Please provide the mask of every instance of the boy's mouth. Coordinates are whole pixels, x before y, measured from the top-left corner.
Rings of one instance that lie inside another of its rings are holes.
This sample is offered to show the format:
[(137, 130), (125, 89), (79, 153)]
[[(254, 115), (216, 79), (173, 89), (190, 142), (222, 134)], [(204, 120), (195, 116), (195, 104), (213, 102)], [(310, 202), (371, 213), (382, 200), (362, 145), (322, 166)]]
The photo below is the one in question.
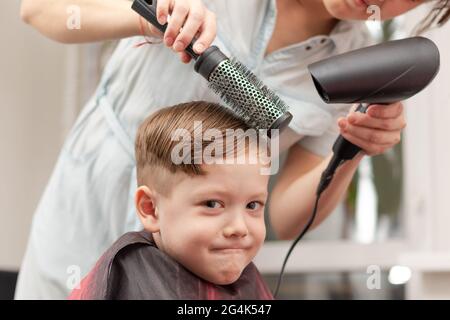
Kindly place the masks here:
[(242, 248), (225, 248), (221, 249), (216, 249), (212, 251), (216, 253), (227, 254), (232, 254), (241, 253), (246, 251), (246, 249)]
[(250, 246), (248, 245), (243, 245), (238, 244), (234, 245), (230, 245), (215, 247), (210, 250), (214, 252), (227, 253), (236, 253), (248, 250), (250, 249)]

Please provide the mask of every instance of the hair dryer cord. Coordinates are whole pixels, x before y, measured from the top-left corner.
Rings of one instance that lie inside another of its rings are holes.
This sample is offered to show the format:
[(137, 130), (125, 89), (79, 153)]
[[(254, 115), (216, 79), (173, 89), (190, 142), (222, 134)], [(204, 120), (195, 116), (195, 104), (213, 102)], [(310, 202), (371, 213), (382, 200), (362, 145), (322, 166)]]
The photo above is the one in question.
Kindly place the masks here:
[(317, 214), (318, 204), (321, 196), (331, 182), (338, 167), (342, 165), (345, 161), (338, 157), (335, 152), (327, 167), (322, 174), (320, 182), (316, 192), (316, 199), (313, 211), (311, 216), (307, 223), (299, 235), (294, 241), (291, 245), (289, 249), (283, 262), (281, 270), (278, 277), (276, 288), (274, 292), (274, 297), (276, 298), (278, 294), (284, 272), (287, 262), (293, 250), (297, 244), (303, 237), (312, 225), (315, 219)]

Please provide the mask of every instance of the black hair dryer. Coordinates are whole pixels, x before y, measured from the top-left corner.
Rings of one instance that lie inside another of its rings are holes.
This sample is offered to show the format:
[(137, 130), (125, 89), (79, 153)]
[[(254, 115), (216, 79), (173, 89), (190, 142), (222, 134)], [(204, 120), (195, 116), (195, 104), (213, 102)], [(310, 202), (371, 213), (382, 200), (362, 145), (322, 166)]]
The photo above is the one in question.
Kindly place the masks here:
[[(426, 87), (437, 75), (440, 65), (440, 56), (438, 48), (431, 40), (421, 37), (414, 37), (406, 39), (386, 42), (381, 44), (353, 51), (326, 59), (313, 64), (308, 67), (315, 86), (322, 99), (327, 103), (360, 103), (356, 111), (365, 113), (370, 104), (387, 104), (404, 100), (416, 94)], [(340, 135), (333, 146), (334, 157), (328, 168), (328, 175), (332, 174), (343, 161), (352, 159), (361, 149), (348, 141)]]
[[(404, 100), (416, 94), (426, 87), (437, 75), (440, 65), (440, 57), (438, 49), (431, 40), (420, 37), (413, 37), (408, 39), (393, 41), (353, 51), (326, 59), (310, 65), (308, 68), (310, 72), (315, 86), (322, 99), (327, 103), (360, 103), (356, 111), (365, 113), (370, 104), (387, 104)], [(353, 158), (361, 149), (348, 141), (340, 135), (333, 146), (333, 156), (327, 167), (322, 174), (316, 193), (316, 200), (313, 212), (305, 227), (290, 247), (282, 266), (274, 296), (278, 293), (282, 275), (288, 258), (295, 246), (302, 238), (312, 225), (316, 216), (320, 196), (329, 185), (337, 168), (344, 162)]]

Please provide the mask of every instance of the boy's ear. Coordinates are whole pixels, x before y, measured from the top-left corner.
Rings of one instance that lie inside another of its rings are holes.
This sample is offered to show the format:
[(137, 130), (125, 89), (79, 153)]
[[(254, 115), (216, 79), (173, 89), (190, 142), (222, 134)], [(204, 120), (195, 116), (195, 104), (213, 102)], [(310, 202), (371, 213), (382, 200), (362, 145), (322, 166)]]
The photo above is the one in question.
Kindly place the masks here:
[(138, 216), (145, 229), (146, 230), (152, 233), (159, 232), (159, 218), (157, 210), (155, 203), (156, 194), (150, 190), (147, 186), (140, 186), (137, 190), (135, 194), (135, 204), (137, 211)]

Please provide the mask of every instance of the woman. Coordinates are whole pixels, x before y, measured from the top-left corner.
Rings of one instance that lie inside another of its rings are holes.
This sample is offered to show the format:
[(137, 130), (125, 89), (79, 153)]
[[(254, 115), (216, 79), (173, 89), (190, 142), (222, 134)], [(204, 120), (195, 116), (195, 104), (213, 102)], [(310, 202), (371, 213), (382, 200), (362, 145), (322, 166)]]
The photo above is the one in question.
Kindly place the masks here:
[[(218, 101), (203, 79), (192, 71), (192, 66), (179, 63), (178, 58), (160, 44), (134, 48), (142, 31), (149, 35), (156, 35), (156, 30), (142, 22), (130, 8), (130, 2), (125, 0), (24, 0), (22, 4), (22, 18), (48, 37), (64, 43), (74, 43), (123, 38), (109, 62), (96, 92), (81, 113), (66, 141), (48, 185), (35, 214), (28, 246), (18, 281), (16, 298), (65, 298), (72, 287), (66, 287), (73, 265), (81, 271), (80, 277), (87, 273), (100, 254), (123, 233), (141, 228), (135, 217), (132, 195), (136, 188), (133, 138), (137, 127), (146, 116), (163, 106), (194, 100)], [(317, 97), (306, 70), (307, 65), (323, 58), (367, 45), (368, 34), (362, 22), (345, 22), (338, 19), (361, 19), (368, 6), (360, 1), (324, 0), (247, 0), (205, 1), (206, 7), (198, 0), (158, 0), (158, 18), (162, 24), (171, 12), (168, 31), (164, 34), (164, 44), (180, 54), (182, 62), (190, 61), (182, 51), (197, 33), (198, 37), (194, 50), (200, 53), (214, 41), (226, 54), (235, 56), (256, 73), (259, 78), (272, 88), (290, 105), (294, 118), (291, 125), (282, 136), (282, 145), (290, 151), (271, 198), (271, 211), (273, 224), (281, 238), (291, 238), (301, 229), (310, 214), (317, 183), (338, 131), (337, 120), (345, 137), (363, 148), (365, 154), (372, 155), (382, 153), (399, 142), (401, 129), (405, 126), (401, 103), (383, 107), (372, 106), (367, 115), (351, 114), (346, 118), (349, 106), (327, 106)], [(363, 154), (341, 167), (329, 189), (323, 195), (322, 206), (316, 223), (320, 223), (334, 208), (344, 193)], [(66, 8), (70, 5), (78, 5), (81, 10), (81, 30), (66, 29)], [(409, 2), (400, 10), (385, 2), (387, 16), (399, 14), (415, 7), (421, 2)], [(215, 39), (216, 21), (213, 11), (217, 13), (218, 35)], [(370, 115), (375, 111), (381, 114)]]

